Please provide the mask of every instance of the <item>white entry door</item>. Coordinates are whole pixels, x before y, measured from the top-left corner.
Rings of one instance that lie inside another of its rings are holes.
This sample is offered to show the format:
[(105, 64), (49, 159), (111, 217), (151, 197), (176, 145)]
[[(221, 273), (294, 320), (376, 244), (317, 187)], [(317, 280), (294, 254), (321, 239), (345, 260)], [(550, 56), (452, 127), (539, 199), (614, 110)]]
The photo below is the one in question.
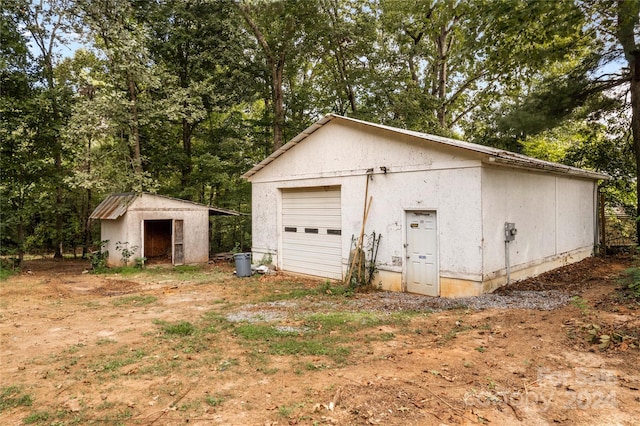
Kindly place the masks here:
[(432, 296), (439, 296), (438, 252), (437, 239), (437, 228), (436, 213), (432, 211), (424, 212), (406, 212), (406, 240), (407, 244), (406, 251), (407, 262), (406, 269), (407, 291)]

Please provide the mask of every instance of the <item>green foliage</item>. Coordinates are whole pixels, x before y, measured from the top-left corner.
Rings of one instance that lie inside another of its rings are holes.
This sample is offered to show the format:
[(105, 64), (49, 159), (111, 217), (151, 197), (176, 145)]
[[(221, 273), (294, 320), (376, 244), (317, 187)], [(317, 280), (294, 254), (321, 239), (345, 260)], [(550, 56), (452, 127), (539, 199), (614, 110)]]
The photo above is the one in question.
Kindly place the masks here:
[(30, 414), (26, 417), (23, 419), (23, 423), (26, 424), (34, 424), (38, 423), (45, 422), (51, 418), (51, 414), (49, 412), (43, 411), (39, 411)]
[(157, 297), (150, 295), (135, 295), (131, 296), (127, 296), (117, 299), (112, 302), (114, 306), (142, 306), (154, 303), (157, 301)]
[(4, 257), (0, 257), (0, 281), (4, 281), (13, 275), (18, 271), (17, 265), (18, 261), (17, 257), (13, 256), (6, 258)]
[(160, 326), (162, 331), (165, 335), (172, 336), (189, 336), (194, 334), (197, 330), (195, 326), (190, 323), (186, 321), (181, 321), (173, 323), (161, 321), (156, 321), (155, 323)]
[(209, 406), (214, 407), (220, 406), (225, 401), (225, 397), (221, 395), (217, 394), (215, 396), (213, 395), (208, 395), (205, 397), (205, 401)]
[[(125, 242), (117, 241), (115, 247), (116, 251), (120, 252), (123, 267), (128, 265), (131, 257), (135, 254), (139, 247), (137, 246), (128, 247), (129, 242)], [(137, 266), (137, 261), (136, 264)]]
[(30, 395), (22, 393), (22, 388), (16, 385), (13, 385), (2, 388), (0, 391), (0, 412), (13, 408), (21, 406), (31, 406), (33, 403), (32, 397)]
[[(617, 93), (625, 93), (631, 79), (614, 66), (611, 75), (602, 75), (598, 67), (609, 61), (628, 61), (637, 45), (637, 1), (528, 2), (519, 0), (437, 1), (313, 1), (115, 2), (110, 0), (39, 2), (13, 0), (3, 3), (0, 36), (2, 90), (0, 94), (0, 247), (15, 250), (18, 262), (26, 252), (60, 252), (82, 247), (84, 257), (99, 228), (86, 219), (98, 202), (109, 193), (146, 190), (245, 212), (251, 211), (251, 185), (240, 176), (268, 154), (329, 111), (375, 122), (455, 137), (527, 153), (536, 157), (606, 172), (615, 178), (604, 187), (610, 201), (636, 216), (634, 143), (630, 143), (629, 106)], [(244, 250), (250, 245), (251, 217), (211, 217), (212, 251)], [(69, 56), (57, 55), (81, 32), (92, 49), (78, 49)]]
[(134, 260), (135, 264), (134, 267), (138, 269), (144, 269), (145, 265), (145, 263), (147, 260), (147, 258), (145, 257), (136, 257)]
[(103, 250), (108, 244), (109, 240), (103, 240), (96, 244), (98, 249), (90, 254), (90, 261), (92, 268), (92, 272), (97, 273), (104, 272), (107, 267), (107, 262), (109, 255), (108, 250)]
[(623, 283), (625, 283), (627, 287), (631, 292), (634, 297), (640, 299), (640, 267), (633, 267), (625, 270), (624, 274)]

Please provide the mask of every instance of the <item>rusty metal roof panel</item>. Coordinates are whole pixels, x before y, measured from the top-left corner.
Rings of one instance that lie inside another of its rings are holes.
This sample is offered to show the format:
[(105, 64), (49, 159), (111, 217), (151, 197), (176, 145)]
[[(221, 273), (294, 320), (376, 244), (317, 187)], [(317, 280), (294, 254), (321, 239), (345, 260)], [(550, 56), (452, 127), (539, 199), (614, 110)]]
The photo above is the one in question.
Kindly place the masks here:
[(135, 193), (121, 193), (119, 194), (112, 194), (108, 196), (94, 209), (89, 218), (92, 219), (104, 219), (113, 220), (117, 219), (126, 213), (127, 209), (139, 195)]
[(202, 209), (208, 209), (210, 215), (220, 215), (239, 216), (244, 214), (233, 210), (218, 208), (190, 201), (157, 194), (139, 193), (120, 193), (118, 194), (112, 194), (108, 196), (95, 208), (89, 218), (92, 219), (114, 220), (124, 215), (133, 202), (139, 197), (142, 197), (143, 195), (157, 197), (189, 204)]

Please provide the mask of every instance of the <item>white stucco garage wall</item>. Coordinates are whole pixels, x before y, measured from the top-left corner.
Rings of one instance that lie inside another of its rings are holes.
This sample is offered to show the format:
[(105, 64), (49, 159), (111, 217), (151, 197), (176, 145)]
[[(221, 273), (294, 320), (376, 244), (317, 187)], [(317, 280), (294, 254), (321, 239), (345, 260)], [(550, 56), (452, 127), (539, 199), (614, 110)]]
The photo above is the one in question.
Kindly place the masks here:
[(435, 212), (437, 225), (439, 294), (448, 297), (469, 296), (491, 291), (506, 282), (504, 223), (514, 222), (518, 230), (517, 238), (509, 246), (511, 279), (521, 279), (592, 255), (596, 229), (594, 196), (597, 182), (608, 177), (597, 173), (535, 159), (498, 149), (347, 118), (329, 115), (307, 129), (243, 175), (252, 182), (253, 248), (254, 262), (269, 253), (278, 267), (283, 267), (278, 255), (282, 250), (282, 217), (281, 190), (290, 188), (340, 187), (342, 208), (342, 265), (346, 272), (352, 235), (359, 235), (362, 223), (366, 183), (369, 178), (368, 194), (373, 199), (365, 231), (368, 235), (373, 231), (382, 235), (377, 258), (378, 274), (376, 281), (386, 290), (407, 290), (406, 212), (418, 211)]
[(485, 166), (482, 173), (483, 221), (483, 266), (485, 280), (491, 281), (488, 290), (504, 284), (506, 280), (506, 259), (504, 229), (505, 222), (514, 222), (518, 232), (514, 241), (508, 244), (511, 269), (514, 278), (531, 274), (531, 268), (535, 268), (535, 273), (540, 273), (558, 266), (563, 257), (572, 256), (581, 258), (592, 253), (594, 241), (594, 181), (561, 176), (554, 174), (514, 169)]
[(439, 234), (447, 236), (439, 241), (439, 260), (441, 277), (482, 282), (481, 175), (481, 162), (472, 155), (461, 155), (460, 150), (437, 145), (433, 150), (425, 150), (423, 141), (417, 141), (409, 137), (388, 132), (372, 131), (369, 127), (355, 124), (338, 124), (322, 128), (288, 151), (286, 156), (275, 159), (268, 167), (252, 177), (252, 251), (255, 262), (269, 252), (277, 266), (282, 266), (277, 254), (281, 252), (281, 198), (280, 189), (329, 186), (340, 186), (342, 201), (343, 266), (346, 271), (350, 248), (349, 242), (352, 235), (358, 235), (362, 225), (367, 169), (370, 173), (368, 193), (372, 198), (372, 206), (367, 220), (366, 233), (376, 232), (382, 235), (378, 256), (379, 270), (390, 274), (380, 273), (383, 287), (402, 287), (405, 234), (404, 225), (406, 211), (424, 210), (437, 211)]

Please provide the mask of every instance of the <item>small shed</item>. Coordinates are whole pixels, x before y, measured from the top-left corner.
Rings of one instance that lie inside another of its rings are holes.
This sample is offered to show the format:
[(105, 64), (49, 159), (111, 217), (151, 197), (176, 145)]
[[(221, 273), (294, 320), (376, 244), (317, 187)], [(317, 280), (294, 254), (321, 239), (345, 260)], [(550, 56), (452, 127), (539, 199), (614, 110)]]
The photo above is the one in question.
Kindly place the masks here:
[[(598, 182), (609, 177), (599, 173), (535, 159), (507, 151), (447, 138), (377, 124), (331, 114), (315, 123), (243, 175), (252, 185), (252, 249), (254, 260), (268, 256), (283, 271), (343, 280), (348, 270), (353, 237), (357, 239), (362, 230), (367, 234), (374, 232), (382, 236), (377, 249), (377, 274), (374, 283), (384, 289), (447, 297), (473, 296), (493, 291), (510, 280), (522, 279), (591, 256), (598, 243)], [(368, 214), (364, 210), (371, 198)]]
[(129, 264), (134, 263), (136, 258), (145, 258), (149, 261), (168, 263), (175, 265), (190, 264), (207, 264), (209, 257), (209, 215), (229, 215), (238, 216), (238, 212), (213, 207), (193, 202), (150, 193), (120, 193), (110, 195), (102, 201), (90, 215), (90, 219), (99, 219), (101, 223), (101, 241), (108, 241), (105, 248), (109, 253), (107, 262), (108, 266), (120, 266), (123, 262), (123, 250), (130, 251)]

